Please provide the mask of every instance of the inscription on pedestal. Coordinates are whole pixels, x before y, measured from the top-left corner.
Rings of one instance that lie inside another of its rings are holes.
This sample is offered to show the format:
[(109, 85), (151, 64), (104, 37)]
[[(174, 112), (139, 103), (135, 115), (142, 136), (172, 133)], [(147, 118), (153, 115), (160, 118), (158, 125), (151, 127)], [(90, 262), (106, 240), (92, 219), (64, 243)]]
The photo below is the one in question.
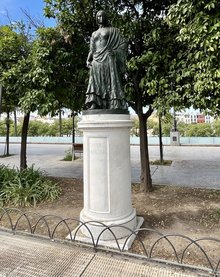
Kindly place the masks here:
[(108, 139), (100, 137), (101, 138), (89, 138), (89, 144), (88, 142), (89, 147), (88, 156), (89, 156), (88, 171), (89, 180), (88, 184), (89, 196), (89, 209), (91, 212), (104, 213), (110, 213), (110, 203), (109, 199), (110, 195), (109, 174), (109, 152)]

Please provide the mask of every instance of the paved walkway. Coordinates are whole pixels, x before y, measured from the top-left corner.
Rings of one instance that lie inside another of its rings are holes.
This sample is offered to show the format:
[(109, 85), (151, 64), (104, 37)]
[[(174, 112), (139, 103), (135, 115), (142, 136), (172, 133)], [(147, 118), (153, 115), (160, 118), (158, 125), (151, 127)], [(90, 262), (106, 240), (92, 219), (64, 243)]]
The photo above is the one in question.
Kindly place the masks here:
[(199, 276), (192, 271), (184, 271), (177, 268), (166, 267), (158, 264), (148, 263), (150, 262), (119, 255), (114, 255), (101, 252), (94, 253), (93, 251), (86, 248), (78, 247), (70, 243), (64, 244), (27, 236), (13, 235), (12, 234), (0, 231), (0, 277), (65, 277), (120, 277), (175, 277), (188, 277)]
[[(220, 147), (176, 146), (166, 146), (164, 149), (164, 159), (173, 161), (172, 166), (151, 166), (151, 172), (153, 184), (158, 185), (174, 185), (178, 186), (220, 189)], [(71, 162), (61, 161), (65, 155), (65, 149), (71, 148), (70, 146), (52, 145), (38, 145), (28, 145), (29, 152), (28, 155), (28, 165), (34, 164), (35, 168), (39, 168), (45, 171), (51, 176), (75, 178), (83, 178), (83, 159), (81, 158)], [(132, 182), (139, 183), (141, 171), (140, 166), (140, 161), (139, 146), (131, 146), (131, 170)], [(11, 149), (17, 154), (6, 158), (0, 158), (0, 164), (2, 164), (19, 167), (19, 156), (18, 145), (15, 145), (16, 149)], [(150, 160), (154, 160), (159, 159), (159, 146), (149, 146), (149, 150)], [(0, 147), (4, 147), (1, 144)]]

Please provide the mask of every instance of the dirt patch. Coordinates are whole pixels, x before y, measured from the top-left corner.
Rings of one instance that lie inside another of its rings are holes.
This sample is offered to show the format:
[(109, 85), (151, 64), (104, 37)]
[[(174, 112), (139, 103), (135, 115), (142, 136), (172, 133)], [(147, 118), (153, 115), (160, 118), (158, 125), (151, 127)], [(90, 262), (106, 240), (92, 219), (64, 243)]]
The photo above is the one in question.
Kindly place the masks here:
[[(168, 186), (156, 186), (153, 192), (146, 194), (140, 191), (138, 183), (132, 186), (132, 204), (136, 211), (138, 216), (144, 217), (144, 222), (143, 227), (151, 229), (154, 231), (143, 231), (138, 234), (146, 247), (144, 249), (137, 239), (133, 245), (131, 251), (140, 254), (144, 254), (146, 249), (148, 255), (172, 259), (176, 262), (176, 255), (185, 262), (193, 263), (198, 265), (209, 266), (207, 259), (201, 258), (197, 253), (198, 249), (187, 248), (183, 256), (183, 251), (191, 241), (184, 237), (172, 235), (169, 239), (174, 245), (177, 253), (175, 254), (170, 243), (165, 239), (157, 242), (155, 247), (152, 248), (153, 243), (162, 235), (156, 233), (171, 234), (180, 234), (195, 239), (205, 237), (220, 238), (220, 191), (174, 187)], [(41, 203), (35, 207), (23, 209), (23, 211), (30, 211), (42, 215), (47, 215), (47, 222), (55, 226), (59, 222), (61, 218), (66, 219), (71, 230), (73, 230), (78, 224), (79, 214), (83, 207), (83, 187), (82, 180), (65, 178), (51, 178), (58, 183), (62, 190), (62, 195), (56, 201), (49, 203)], [(220, 255), (220, 244), (215, 241), (201, 241), (203, 249), (210, 255), (213, 261), (218, 262)], [(68, 233), (68, 229), (61, 224), (56, 229), (54, 237), (65, 238)], [(47, 229), (45, 232), (45, 222), (41, 219), (36, 228), (38, 233), (47, 235)], [(25, 225), (25, 218), (19, 221), (19, 226)], [(4, 224), (5, 220), (0, 221), (0, 226)], [(55, 214), (56, 217), (50, 216)]]

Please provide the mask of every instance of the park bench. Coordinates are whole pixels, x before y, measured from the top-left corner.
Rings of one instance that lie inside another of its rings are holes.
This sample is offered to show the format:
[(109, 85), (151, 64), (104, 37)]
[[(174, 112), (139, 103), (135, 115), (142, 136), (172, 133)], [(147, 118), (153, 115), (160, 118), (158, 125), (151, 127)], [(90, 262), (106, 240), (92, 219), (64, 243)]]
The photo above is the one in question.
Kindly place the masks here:
[(73, 156), (75, 157), (79, 155), (81, 157), (83, 153), (83, 143), (73, 143)]

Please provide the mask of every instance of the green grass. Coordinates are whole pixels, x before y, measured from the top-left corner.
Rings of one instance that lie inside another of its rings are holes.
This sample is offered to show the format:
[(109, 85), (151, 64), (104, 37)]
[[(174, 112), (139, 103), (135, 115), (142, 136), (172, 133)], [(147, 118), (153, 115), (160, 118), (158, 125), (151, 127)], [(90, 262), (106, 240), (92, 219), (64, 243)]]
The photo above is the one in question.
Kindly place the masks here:
[(75, 156), (73, 160), (73, 158), (71, 149), (67, 149), (69, 150), (65, 151), (65, 155), (63, 159), (61, 160), (66, 161), (70, 161), (78, 159), (79, 158)]
[(155, 161), (150, 161), (151, 166), (152, 165), (162, 165), (170, 166), (172, 164), (172, 160), (163, 160), (163, 163), (161, 164), (161, 161), (159, 160), (153, 160)]
[(66, 155), (63, 159), (63, 161), (72, 161), (72, 154), (66, 154)]

